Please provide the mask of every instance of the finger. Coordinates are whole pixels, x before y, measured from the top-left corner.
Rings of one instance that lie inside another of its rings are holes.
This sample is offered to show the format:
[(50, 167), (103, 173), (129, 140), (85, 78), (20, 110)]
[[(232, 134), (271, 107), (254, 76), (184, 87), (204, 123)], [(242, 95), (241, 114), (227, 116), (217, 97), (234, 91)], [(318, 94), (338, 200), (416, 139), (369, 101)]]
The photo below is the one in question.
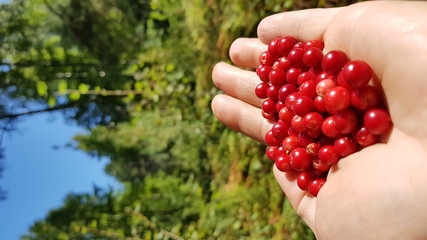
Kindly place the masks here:
[(316, 203), (316, 198), (310, 195), (306, 191), (302, 191), (298, 186), (296, 182), (297, 177), (299, 173), (297, 172), (288, 172), (284, 173), (279, 170), (274, 165), (273, 172), (275, 177), (280, 186), (284, 192), (290, 203), (297, 213), (312, 230), (315, 226), (315, 212), (317, 201)]
[(241, 100), (252, 105), (260, 107), (262, 102), (255, 94), (255, 87), (261, 82), (255, 72), (247, 71), (225, 63), (219, 63), (215, 65), (213, 71), (212, 76), (214, 84), (220, 89), (224, 91), (228, 95)]
[(269, 123), (262, 117), (260, 109), (250, 105), (235, 98), (225, 95), (222, 94), (215, 96), (212, 102), (212, 109), (215, 116), (222, 122), (227, 126), (233, 130), (240, 132), (249, 137), (261, 143), (265, 143), (264, 137), (271, 127), (271, 124)]
[(331, 20), (342, 8), (330, 8), (328, 9), (312, 9), (288, 12), (272, 15), (263, 19), (258, 26), (258, 37), (263, 43), (267, 44), (274, 38), (286, 36), (292, 36), (302, 41), (305, 41), (313, 39), (323, 39), (323, 36)]
[(229, 52), (230, 57), (234, 64), (244, 67), (249, 67), (256, 68), (259, 64), (259, 57), (261, 53), (267, 50), (267, 45), (264, 44), (257, 39), (251, 38), (239, 38), (234, 41), (231, 46)]

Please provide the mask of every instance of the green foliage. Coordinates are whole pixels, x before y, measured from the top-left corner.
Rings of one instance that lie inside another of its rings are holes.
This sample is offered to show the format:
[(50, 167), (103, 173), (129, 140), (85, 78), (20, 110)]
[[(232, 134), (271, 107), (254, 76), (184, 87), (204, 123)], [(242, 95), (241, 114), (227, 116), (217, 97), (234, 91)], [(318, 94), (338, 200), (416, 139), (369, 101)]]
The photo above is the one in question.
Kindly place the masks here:
[[(228, 61), (228, 50), (234, 38), (255, 36), (257, 24), (264, 16), (283, 11), (314, 7), (338, 6), (348, 4), (346, 0), (332, 1), (214, 0), (105, 0), (13, 0), (10, 4), (0, 5), (0, 64), (9, 67), (8, 71), (0, 73), (0, 87), (4, 96), (26, 102), (37, 102), (46, 106), (46, 111), (61, 109), (67, 118), (91, 129), (89, 134), (75, 136), (76, 147), (94, 156), (111, 159), (105, 170), (124, 184), (124, 191), (115, 193), (97, 189), (91, 194), (69, 194), (60, 208), (51, 211), (45, 219), (35, 222), (23, 239), (290, 239), (314, 239), (312, 233), (295, 213), (275, 181), (271, 171), (271, 162), (264, 157), (264, 147), (242, 135), (228, 130), (212, 116), (209, 102), (218, 91), (211, 83), (211, 71), (216, 61)], [(1, 113), (10, 114), (15, 109), (0, 105)]]

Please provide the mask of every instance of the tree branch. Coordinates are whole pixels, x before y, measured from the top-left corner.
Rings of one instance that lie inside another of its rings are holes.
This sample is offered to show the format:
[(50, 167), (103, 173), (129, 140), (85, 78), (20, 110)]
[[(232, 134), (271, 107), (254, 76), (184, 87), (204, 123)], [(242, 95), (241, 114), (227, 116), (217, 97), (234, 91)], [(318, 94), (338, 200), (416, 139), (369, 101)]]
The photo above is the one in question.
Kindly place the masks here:
[(51, 107), (43, 109), (30, 111), (14, 114), (10, 114), (0, 115), (0, 119), (13, 119), (18, 117), (27, 115), (31, 115), (44, 112), (50, 112), (59, 110), (64, 109), (70, 108), (74, 106), (74, 102), (70, 102), (65, 104), (64, 104), (53, 107)]

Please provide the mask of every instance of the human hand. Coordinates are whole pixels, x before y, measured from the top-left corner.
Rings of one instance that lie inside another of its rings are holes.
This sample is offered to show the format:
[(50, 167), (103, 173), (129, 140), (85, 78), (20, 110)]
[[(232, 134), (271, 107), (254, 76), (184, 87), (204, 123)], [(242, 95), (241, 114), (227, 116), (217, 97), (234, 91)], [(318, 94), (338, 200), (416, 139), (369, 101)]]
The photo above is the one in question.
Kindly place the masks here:
[[(374, 81), (384, 92), (390, 114), (394, 125), (389, 137), (381, 143), (366, 148), (343, 159), (331, 169), (327, 177), (327, 181), (316, 198), (299, 189), (295, 181), (296, 175), (292, 173), (282, 173), (274, 167), (273, 171), (278, 182), (296, 211), (314, 232), (318, 239), (427, 239), (427, 233), (427, 155), (427, 80), (427, 3), (423, 2), (365, 2), (341, 8), (304, 10), (278, 14), (265, 18), (258, 27), (258, 39), (237, 39), (230, 48), (230, 56), (234, 64), (246, 68), (255, 68), (258, 64), (258, 56), (267, 49), (267, 45), (271, 39), (284, 36), (292, 36), (303, 41), (314, 39), (322, 39), (325, 44), (325, 52), (336, 49), (346, 52), (351, 60), (364, 60), (371, 66), (375, 74)], [(255, 87), (260, 81), (253, 71), (249, 71), (223, 63), (218, 63), (213, 70), (213, 82), (226, 93), (215, 97), (212, 103), (212, 109), (217, 118), (229, 127), (263, 143), (265, 134), (272, 126), (262, 117), (260, 108), (261, 102), (254, 94)]]

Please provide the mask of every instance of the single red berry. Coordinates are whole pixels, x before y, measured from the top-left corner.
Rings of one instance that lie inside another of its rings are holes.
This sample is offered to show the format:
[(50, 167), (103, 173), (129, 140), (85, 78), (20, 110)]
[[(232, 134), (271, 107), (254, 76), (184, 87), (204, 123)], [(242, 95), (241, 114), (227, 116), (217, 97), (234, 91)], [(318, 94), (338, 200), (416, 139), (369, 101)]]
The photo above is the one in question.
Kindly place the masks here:
[(326, 163), (330, 165), (332, 165), (336, 163), (340, 160), (340, 156), (336, 153), (333, 145), (328, 145), (321, 147), (318, 152), (318, 158)]
[(313, 40), (310, 40), (305, 43), (304, 47), (304, 51), (306, 51), (312, 48), (317, 48), (321, 50), (323, 50), (324, 46), (324, 42), (322, 40), (318, 40), (317, 39)]
[(297, 178), (297, 184), (298, 186), (301, 190), (306, 191), (308, 188), (309, 182), (311, 178), (309, 172), (303, 172), (299, 174)]
[(336, 76), (333, 74), (329, 73), (325, 71), (320, 72), (317, 76), (317, 82), (319, 82), (326, 79), (330, 79), (336, 81)]
[(354, 107), (360, 110), (365, 111), (377, 107), (379, 104), (381, 99), (380, 94), (376, 88), (372, 86), (368, 85), (357, 88), (351, 92), (351, 102)]
[(285, 72), (291, 67), (291, 63), (288, 61), (286, 57), (282, 57), (278, 59), (273, 65), (273, 69), (280, 69), (284, 71)]
[(258, 98), (263, 99), (267, 98), (268, 97), (267, 92), (267, 88), (268, 90), (269, 85), (263, 82), (259, 84), (258, 84), (255, 90), (255, 93)]
[(279, 69), (272, 69), (269, 74), (269, 79), (271, 84), (279, 87), (286, 83), (286, 74), (283, 70)]
[(274, 38), (276, 39), (271, 40), (268, 46), (268, 51), (273, 58), (276, 58), (280, 56), (280, 53), (278, 48), (279, 42), (280, 39), (278, 38)]
[(290, 67), (286, 73), (286, 78), (289, 83), (296, 84), (298, 83), (298, 78), (301, 73), (302, 72), (300, 68), (292, 67), (291, 68)]
[(262, 112), (262, 116), (270, 123), (274, 123), (278, 121), (276, 120), (280, 120), (278, 118), (278, 114), (277, 112), (273, 113), (267, 113), (263, 111)]
[(267, 97), (271, 100), (275, 102), (277, 102), (279, 100), (278, 95), (279, 87), (277, 86), (272, 85), (268, 87), (266, 93), (267, 91)]
[(297, 97), (296, 97), (293, 104), (293, 109), (294, 113), (300, 116), (304, 116), (311, 111), (314, 105), (313, 104), (313, 99), (307, 96), (301, 95)]
[(294, 67), (299, 67), (299, 68), (304, 66), (303, 57), (304, 53), (304, 49), (300, 48), (295, 48), (295, 47), (289, 52), (288, 57), (288, 59)]
[(278, 112), (282, 111), (280, 110), (285, 107), (285, 103), (280, 101), (279, 101), (277, 102), (276, 103), (276, 111)]
[(289, 136), (293, 136), (298, 137), (300, 133), (301, 132), (297, 130), (291, 125), (288, 130), (288, 134)]
[(303, 123), (303, 117), (299, 116), (300, 115), (296, 115), (292, 118), (291, 125), (291, 126), (297, 130), (299, 132), (304, 132), (305, 130)]
[(286, 36), (280, 39), (278, 45), (279, 52), (280, 52), (282, 56), (287, 56), (289, 52), (293, 49), (294, 45), (298, 42), (292, 37)]
[(317, 75), (310, 71), (305, 71), (307, 72), (303, 72), (298, 76), (297, 83), (298, 85), (302, 85), (304, 82), (309, 81), (311, 80), (316, 82), (317, 80)]
[(317, 156), (318, 152), (320, 148), (319, 144), (314, 142), (311, 143), (306, 146), (306, 151), (309, 156)]
[(309, 97), (312, 99), (313, 99), (317, 96), (316, 89), (317, 84), (316, 81), (312, 80), (308, 80), (301, 84), (300, 87), (299, 91), (301, 95)]
[(339, 138), (336, 141), (335, 139), (334, 147), (335, 153), (343, 157), (345, 157), (357, 151), (357, 144), (355, 140), (351, 137), (347, 136)]
[(312, 137), (313, 138), (317, 139), (318, 138), (322, 135), (322, 131), (320, 130), (316, 131), (307, 131), (308, 135)]
[(285, 123), (281, 121), (277, 121), (272, 127), (271, 130), (273, 133), (274, 138), (283, 139), (288, 136), (288, 132), (289, 126)]
[(342, 78), (343, 74), (343, 71), (342, 71), (338, 74), (337, 79), (337, 81), (338, 85), (347, 89), (352, 90), (353, 88), (353, 87), (346, 83), (343, 77)]
[(291, 164), (289, 155), (285, 154), (284, 154), (277, 156), (275, 163), (276, 167), (282, 172), (288, 172), (292, 170), (293, 170), (293, 168)]
[(349, 108), (338, 112), (334, 115), (335, 123), (335, 128), (342, 134), (347, 134), (353, 132), (356, 128), (358, 124), (358, 118), (357, 114), (353, 109)]
[(325, 136), (329, 138), (336, 138), (342, 134), (336, 129), (335, 124), (335, 120), (334, 116), (328, 116), (322, 123), (322, 131)]
[(311, 67), (318, 65), (322, 61), (323, 57), (323, 54), (321, 49), (317, 48), (310, 48), (309, 50), (305, 51), (305, 53), (303, 55), (303, 63), (308, 66)]
[[(301, 95), (300, 94), (299, 92), (294, 92), (292, 93), (291, 93), (286, 97), (285, 104), (286, 107), (293, 111), (294, 102), (297, 97)], [(279, 98), (280, 100), (280, 96), (279, 94)]]
[(276, 104), (273, 100), (269, 99), (267, 99), (263, 101), (262, 106), (262, 110), (266, 113), (272, 114), (276, 112), (275, 105)]
[(316, 88), (316, 92), (318, 96), (323, 97), (327, 94), (327, 92), (331, 90), (332, 88), (336, 87), (337, 83), (334, 80), (330, 79), (324, 79), (317, 83)]
[(298, 171), (307, 171), (310, 167), (312, 164), (312, 160), (310, 156), (307, 153), (305, 149), (306, 148), (297, 148), (293, 150), (290, 155), (290, 161), (293, 168)]
[(359, 87), (367, 85), (370, 80), (372, 76), (372, 72), (371, 68), (366, 62), (362, 61), (358, 60), (360, 61), (351, 61), (344, 65), (343, 70), (343, 76), (342, 76), (345, 82), (349, 85), (353, 87)]
[(298, 48), (304, 50), (305, 44), (305, 43), (301, 41), (296, 43), (295, 44), (293, 48), (296, 49)]
[(325, 162), (321, 160), (317, 157), (314, 157), (313, 160), (313, 168), (320, 172), (324, 172), (328, 171), (331, 167), (331, 165), (330, 165)]
[(257, 74), (258, 76), (261, 80), (262, 81), (266, 83), (269, 83), (269, 74), (272, 69), (270, 66), (266, 66), (260, 65), (257, 69)]
[(269, 66), (271, 67), (274, 63), (274, 59), (268, 51), (266, 51), (262, 53), (259, 58), (259, 61), (262, 65)]
[(280, 145), (276, 150), (275, 152), (276, 156), (279, 156), (283, 154), (287, 154), (286, 150)]
[(389, 116), (388, 112), (383, 109), (379, 108), (375, 108), (367, 111), (364, 116), (364, 126), (366, 127), (367, 131), (373, 134), (380, 135), (384, 134), (391, 128), (392, 124), (390, 116)]
[(378, 142), (378, 135), (373, 134), (368, 131), (367, 130), (365, 127), (361, 127), (354, 135), (354, 138), (358, 144), (362, 146), (362, 147), (366, 147), (374, 144)]
[(314, 106), (316, 110), (316, 111), (321, 112), (327, 112), (326, 106), (325, 103), (325, 99), (323, 97), (319, 96), (317, 96), (314, 100)]
[(320, 190), (323, 186), (326, 181), (324, 178), (317, 178), (315, 179), (310, 181), (308, 187), (308, 192), (316, 198)]
[(266, 150), (266, 154), (267, 158), (268, 158), (273, 161), (275, 161), (277, 156), (276, 153), (276, 152), (278, 148), (277, 146), (269, 146)]
[(335, 50), (327, 53), (324, 57), (322, 61), (322, 66), (324, 70), (328, 72), (333, 74), (337, 74), (348, 61), (348, 57), (347, 56), (343, 51)]
[(280, 110), (279, 115), (280, 120), (281, 120), (286, 123), (290, 125), (291, 123), (291, 121), (294, 115), (295, 115), (292, 110), (291, 110), (286, 107), (285, 107)]
[(294, 136), (288, 136), (283, 140), (282, 145), (283, 149), (286, 151), (292, 152), (295, 149), (299, 147), (299, 141), (298, 137)]
[(281, 139), (279, 139), (275, 137), (274, 136), (272, 131), (270, 129), (270, 132), (269, 130), (265, 136), (265, 141), (267, 145), (272, 146), (277, 146), (281, 144)]
[(304, 128), (308, 131), (316, 132), (321, 131), (322, 125), (322, 124), (324, 120), (323, 116), (320, 113), (316, 112), (311, 112), (307, 114), (306, 114), (303, 119), (303, 124)]
[(285, 102), (289, 94), (293, 93), (298, 91), (298, 88), (293, 84), (286, 84), (279, 88), (278, 96), (280, 101)]
[(337, 113), (335, 112), (341, 111), (349, 107), (351, 103), (350, 98), (350, 93), (346, 88), (338, 86), (331, 88), (326, 94), (325, 97), (325, 104), (328, 111), (328, 112), (333, 113)]

